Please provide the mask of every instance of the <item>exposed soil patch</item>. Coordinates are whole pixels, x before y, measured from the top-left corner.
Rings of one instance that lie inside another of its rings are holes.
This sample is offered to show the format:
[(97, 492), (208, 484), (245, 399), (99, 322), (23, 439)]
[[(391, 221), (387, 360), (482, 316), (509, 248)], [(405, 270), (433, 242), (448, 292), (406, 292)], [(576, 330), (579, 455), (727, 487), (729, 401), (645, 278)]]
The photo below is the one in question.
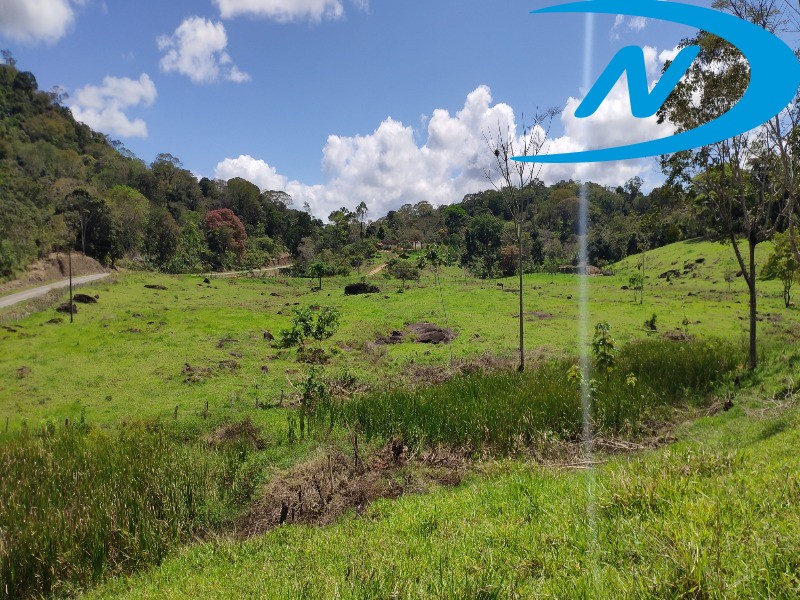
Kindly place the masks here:
[(218, 448), (233, 445), (243, 445), (250, 446), (255, 450), (265, 450), (266, 444), (258, 429), (252, 422), (248, 416), (244, 421), (237, 423), (231, 423), (220, 426), (206, 436), (205, 440), (208, 445), (214, 448)]
[(221, 349), (226, 347), (225, 346), (229, 344), (235, 343), (239, 340), (237, 340), (233, 338), (221, 338), (217, 343), (217, 348)]
[(401, 343), (408, 338), (418, 343), (429, 344), (450, 343), (459, 335), (451, 329), (442, 327), (432, 323), (415, 323), (406, 326), (403, 331), (394, 331), (388, 336), (377, 338), (376, 343), (380, 345), (388, 345)]
[(23, 366), (18, 369), (17, 370), (17, 378), (19, 379), (23, 379), (27, 377), (31, 373), (31, 369), (27, 366)]
[(188, 383), (193, 382), (200, 382), (212, 377), (212, 369), (205, 367), (193, 367), (187, 362), (182, 370), (184, 378), (184, 382)]
[(662, 273), (657, 277), (660, 279), (665, 279), (669, 281), (674, 278), (678, 278), (681, 276), (681, 272), (676, 269), (672, 269)]
[(405, 334), (401, 331), (395, 330), (388, 336), (378, 338), (375, 343), (379, 345), (389, 345), (398, 344), (402, 342), (404, 338)]
[[(563, 274), (579, 274), (580, 270), (578, 265), (560, 265), (558, 268), (558, 273)], [(587, 268), (587, 274), (590, 276), (610, 276), (611, 273), (593, 265), (589, 265)]]
[[(530, 317), (534, 317), (539, 320), (548, 320), (556, 318), (554, 315), (540, 311), (534, 311), (532, 312), (525, 312), (523, 316)], [(519, 314), (514, 314), (512, 318), (519, 319)]]
[(327, 364), (329, 362), (329, 358), (324, 349), (320, 348), (306, 347), (301, 346), (297, 351), (297, 361), (303, 363), (317, 365)]
[(430, 343), (434, 344), (445, 343), (449, 343), (457, 337), (457, 334), (449, 328), (446, 329), (432, 323), (416, 323), (407, 326), (407, 330), (414, 335), (416, 343)]
[(71, 309), (69, 303), (63, 303), (56, 308), (57, 313), (58, 312), (70, 314), (68, 313), (72, 312), (72, 314), (77, 314), (79, 308), (74, 304), (71, 305)]
[(693, 336), (684, 331), (679, 329), (668, 331), (663, 334), (663, 337), (669, 340), (676, 341), (689, 341), (693, 339)]
[(146, 284), (144, 287), (148, 289), (156, 290), (160, 290), (164, 291), (168, 289), (168, 288), (162, 285)]
[(452, 486), (460, 484), (468, 463), (465, 456), (450, 452), (430, 452), (424, 457), (409, 458), (408, 449), (402, 440), (392, 440), (377, 453), (365, 461), (355, 456), (346, 456), (338, 451), (320, 455), (275, 479), (268, 485), (263, 494), (239, 523), (237, 528), (243, 537), (259, 535), (279, 525), (291, 523), (331, 524), (347, 511), (353, 510), (360, 515), (371, 502), (380, 499), (393, 499), (405, 494), (424, 493), (438, 485)]

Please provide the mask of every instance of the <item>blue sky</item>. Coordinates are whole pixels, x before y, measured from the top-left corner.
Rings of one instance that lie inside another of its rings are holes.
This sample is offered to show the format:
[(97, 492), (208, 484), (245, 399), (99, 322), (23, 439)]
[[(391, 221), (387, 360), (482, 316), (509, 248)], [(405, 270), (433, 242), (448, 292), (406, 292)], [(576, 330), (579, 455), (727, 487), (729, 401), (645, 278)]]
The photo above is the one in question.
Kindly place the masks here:
[[(375, 215), (410, 201), (428, 200), (436, 204), (459, 201), (464, 194), (489, 187), (482, 175), (483, 131), (499, 121), (519, 122), (519, 114), (552, 105), (567, 108), (550, 131), (556, 149), (581, 149), (610, 141), (628, 142), (670, 134), (650, 121), (633, 119), (626, 108), (627, 91), (621, 84), (593, 121), (579, 122), (569, 116), (583, 95), (584, 17), (565, 15), (532, 16), (528, 12), (554, 2), (507, 0), (204, 0), (200, 1), (0, 0), (0, 46), (11, 49), (20, 67), (35, 72), (41, 88), (64, 87), (76, 117), (119, 140), (148, 163), (161, 151), (173, 154), (198, 176), (245, 176), (264, 188), (282, 188), (323, 216), (338, 206), (354, 206), (364, 199)], [(594, 28), (593, 61), (595, 77), (621, 47), (634, 44), (649, 47), (654, 80), (667, 53), (693, 31), (665, 23), (597, 16)], [(652, 185), (660, 181), (652, 159), (622, 164), (565, 166), (543, 173), (549, 182), (569, 177), (617, 185), (638, 174)]]

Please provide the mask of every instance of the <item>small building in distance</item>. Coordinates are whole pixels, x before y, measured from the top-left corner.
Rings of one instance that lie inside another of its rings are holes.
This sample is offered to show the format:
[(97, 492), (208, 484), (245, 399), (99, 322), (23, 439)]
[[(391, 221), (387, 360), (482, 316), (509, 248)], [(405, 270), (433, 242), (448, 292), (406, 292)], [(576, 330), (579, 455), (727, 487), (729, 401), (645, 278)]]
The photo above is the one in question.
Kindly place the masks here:
[(377, 248), (380, 250), (386, 250), (391, 251), (396, 250), (399, 244), (397, 240), (391, 239), (386, 239), (377, 243)]

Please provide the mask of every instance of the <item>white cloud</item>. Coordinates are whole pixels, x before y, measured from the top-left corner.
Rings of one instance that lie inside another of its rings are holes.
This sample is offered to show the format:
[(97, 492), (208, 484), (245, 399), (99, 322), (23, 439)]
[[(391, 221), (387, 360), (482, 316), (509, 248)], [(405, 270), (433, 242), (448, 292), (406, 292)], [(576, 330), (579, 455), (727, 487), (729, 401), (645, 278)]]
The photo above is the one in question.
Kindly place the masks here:
[(175, 72), (188, 76), (194, 83), (211, 83), (223, 79), (237, 83), (250, 81), (250, 76), (239, 69), (233, 62), (227, 51), (228, 39), (224, 25), (219, 22), (215, 23), (197, 16), (193, 16), (184, 20), (172, 35), (158, 37), (158, 48), (165, 53), (160, 62), (161, 69), (165, 72)]
[(634, 16), (626, 19), (625, 15), (616, 15), (616, 18), (610, 34), (611, 39), (616, 40), (620, 39), (622, 30), (626, 30), (636, 32), (641, 32), (648, 26), (648, 19), (644, 17)]
[(241, 177), (253, 183), (263, 190), (284, 190), (289, 182), (286, 177), (279, 175), (275, 169), (262, 160), (256, 159), (249, 155), (242, 155), (237, 158), (227, 158), (217, 165), (215, 171), (215, 178), (227, 181), (236, 177)]
[(643, 17), (632, 17), (628, 22), (628, 26), (631, 30), (636, 31), (641, 31), (645, 29), (648, 22), (647, 18)]
[[(261, 17), (284, 23), (299, 21), (309, 21), (317, 23), (323, 20), (333, 20), (341, 18), (344, 14), (344, 6), (341, 0), (213, 0), (218, 7), (222, 18), (227, 19), (242, 16)], [(364, 10), (368, 7), (368, 0), (351, 0), (357, 8)]]
[[(437, 205), (459, 202), (464, 195), (492, 187), (483, 175), (493, 159), (487, 147), (483, 134), (509, 129), (514, 136), (518, 134), (514, 108), (504, 103), (494, 104), (489, 87), (481, 86), (468, 95), (463, 108), (454, 114), (438, 108), (422, 124), (427, 127), (427, 138), (423, 146), (415, 142), (415, 128), (388, 117), (372, 134), (349, 137), (330, 135), (324, 148), (322, 164), (327, 181), (321, 185), (309, 186), (289, 180), (264, 161), (248, 156), (226, 159), (217, 165), (216, 176), (223, 179), (239, 176), (248, 179), (263, 189), (284, 190), (294, 198), (296, 207), (308, 202), (314, 214), (323, 218), (342, 205), (352, 209), (363, 200), (373, 215), (381, 215), (404, 204), (425, 200)], [(622, 78), (596, 113), (588, 119), (579, 119), (573, 116), (581, 100), (569, 97), (561, 117), (563, 133), (546, 144), (545, 153), (572, 152), (628, 144), (667, 136), (675, 131), (670, 124), (658, 125), (656, 117), (637, 119), (632, 116), (626, 78)], [(618, 186), (635, 176), (641, 176), (649, 188), (663, 180), (653, 158), (626, 162), (543, 166), (540, 177), (548, 183), (569, 179)], [(647, 71), (652, 83), (658, 76), (663, 61), (655, 48), (645, 48)]]
[[(627, 76), (623, 76), (593, 116), (581, 119), (575, 118), (575, 112), (580, 103), (579, 99), (570, 97), (561, 116), (564, 135), (551, 141), (547, 149), (548, 153), (572, 152), (625, 145), (670, 136), (676, 131), (670, 123), (659, 125), (655, 116), (643, 119), (633, 118), (631, 110)], [(660, 179), (660, 174), (653, 171), (654, 159), (646, 159), (606, 163), (586, 163), (545, 166), (545, 180), (573, 179), (583, 181), (591, 181), (605, 185), (620, 185), (634, 176), (641, 176), (649, 185), (655, 185)], [(644, 51), (646, 67), (651, 89), (660, 75), (663, 59), (669, 53), (663, 52), (659, 55), (657, 49), (645, 46)]]
[(89, 85), (77, 90), (69, 101), (69, 106), (75, 119), (88, 125), (98, 131), (123, 137), (148, 137), (146, 122), (139, 118), (131, 120), (125, 113), (125, 109), (139, 105), (152, 106), (157, 96), (157, 91), (153, 82), (147, 74), (142, 74), (138, 80), (128, 78), (106, 77), (101, 86)]
[(12, 40), (23, 42), (36, 42), (55, 43), (67, 34), (75, 19), (74, 5), (82, 5), (84, 0), (16, 0), (0, 0), (0, 34)]

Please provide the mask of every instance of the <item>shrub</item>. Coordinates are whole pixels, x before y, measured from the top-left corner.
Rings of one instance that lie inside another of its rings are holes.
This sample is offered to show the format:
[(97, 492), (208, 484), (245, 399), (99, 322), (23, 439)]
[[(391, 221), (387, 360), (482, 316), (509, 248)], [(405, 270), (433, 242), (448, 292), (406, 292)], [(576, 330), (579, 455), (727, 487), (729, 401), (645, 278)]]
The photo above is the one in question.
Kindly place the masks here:
[(312, 310), (306, 306), (293, 309), (294, 315), (291, 329), (282, 330), (278, 345), (283, 348), (288, 348), (301, 345), (310, 337), (319, 342), (332, 337), (338, 329), (340, 316), (337, 309), (330, 307), (321, 308), (315, 320)]

